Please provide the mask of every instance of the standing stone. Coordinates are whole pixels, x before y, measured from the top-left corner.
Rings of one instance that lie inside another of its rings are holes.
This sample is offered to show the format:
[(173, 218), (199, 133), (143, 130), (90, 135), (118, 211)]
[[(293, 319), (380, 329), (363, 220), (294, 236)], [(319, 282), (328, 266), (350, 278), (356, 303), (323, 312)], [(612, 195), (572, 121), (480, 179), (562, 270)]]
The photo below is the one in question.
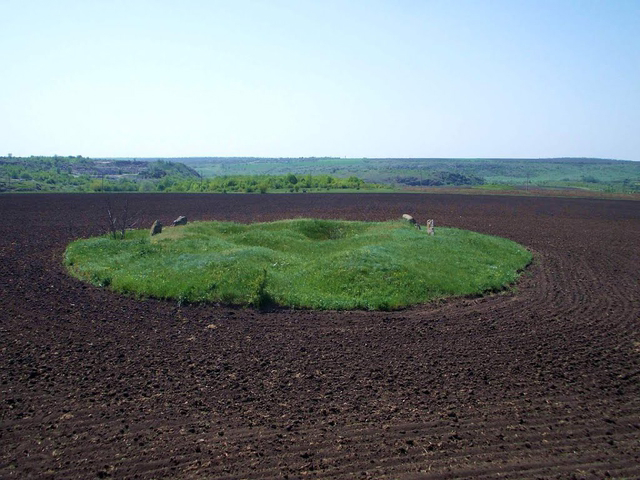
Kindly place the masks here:
[(408, 214), (403, 214), (402, 217), (405, 221), (406, 219), (410, 224), (414, 226), (420, 230), (421, 228), (420, 226), (412, 216)]
[(173, 226), (182, 225), (186, 225), (187, 223), (187, 217), (185, 216), (180, 216), (175, 220), (173, 222)]
[(426, 224), (427, 232), (428, 235), (434, 235), (434, 221), (433, 219), (429, 219)]
[(416, 223), (415, 219), (410, 215), (405, 213), (405, 214), (402, 215), (402, 218), (408, 221), (409, 223), (414, 224)]
[(150, 235), (152, 236), (158, 234), (162, 232), (162, 224), (158, 221), (160, 220), (156, 220), (152, 225), (150, 231)]

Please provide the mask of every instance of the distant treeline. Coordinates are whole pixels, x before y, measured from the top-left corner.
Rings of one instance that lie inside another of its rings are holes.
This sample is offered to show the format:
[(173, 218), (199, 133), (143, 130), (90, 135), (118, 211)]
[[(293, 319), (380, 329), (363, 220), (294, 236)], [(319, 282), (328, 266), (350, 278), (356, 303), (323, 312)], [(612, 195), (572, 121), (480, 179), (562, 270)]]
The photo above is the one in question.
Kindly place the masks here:
[(169, 192), (201, 192), (234, 193), (300, 192), (330, 190), (352, 190), (389, 188), (382, 185), (367, 183), (357, 177), (339, 178), (328, 175), (303, 175), (287, 174), (285, 175), (233, 175), (208, 178), (202, 178), (198, 181), (185, 179), (177, 182), (165, 189)]
[(640, 191), (640, 162), (595, 158), (531, 158), (527, 159), (503, 158), (346, 158), (324, 157), (286, 158), (264, 158), (250, 157), (240, 158), (203, 157), (179, 159), (206, 177), (215, 177), (223, 175), (281, 175), (286, 173), (319, 175), (326, 174), (342, 178), (355, 176), (367, 182), (400, 187), (407, 186), (449, 187), (454, 186), (486, 189), (490, 186), (535, 186), (549, 188), (574, 188), (610, 192), (630, 193)]
[(210, 178), (202, 178), (196, 171), (182, 163), (162, 160), (150, 161), (111, 159), (91, 159), (80, 157), (38, 157), (20, 158), (8, 156), (0, 158), (0, 192), (29, 192), (33, 191), (50, 192), (202, 192), (235, 193), (299, 192), (314, 191), (376, 189), (385, 188), (381, 185), (367, 183), (355, 176), (340, 178), (329, 175), (297, 175), (293, 174), (279, 175), (227, 175)]
[(390, 158), (386, 159), (314, 157), (299, 158), (221, 157), (158, 159), (119, 159), (111, 158), (91, 159), (80, 156), (18, 158), (7, 156), (0, 158), (0, 192), (16, 191), (109, 192), (267, 192), (272, 191), (289, 192), (361, 189), (377, 190), (382, 188), (427, 187), (503, 188), (504, 186), (585, 189), (595, 191), (627, 193), (640, 192), (640, 162), (587, 158), (503, 159)]
[(469, 186), (482, 185), (485, 183), (484, 179), (472, 174), (466, 174), (455, 172), (438, 171), (434, 172), (427, 172), (419, 177), (415, 176), (395, 176), (396, 183), (412, 186)]

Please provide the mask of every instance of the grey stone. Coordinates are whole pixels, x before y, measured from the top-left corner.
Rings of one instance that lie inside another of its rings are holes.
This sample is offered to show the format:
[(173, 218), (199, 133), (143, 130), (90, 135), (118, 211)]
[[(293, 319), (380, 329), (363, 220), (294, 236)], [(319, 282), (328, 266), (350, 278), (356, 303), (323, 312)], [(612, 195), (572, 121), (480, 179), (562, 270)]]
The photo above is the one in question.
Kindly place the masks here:
[(158, 234), (162, 232), (162, 224), (158, 221), (160, 220), (156, 220), (152, 225), (150, 231), (150, 235), (152, 236)]
[(173, 226), (184, 225), (188, 224), (187, 223), (187, 217), (185, 216), (180, 216), (175, 220), (173, 222)]
[(420, 230), (421, 228), (420, 226), (412, 216), (408, 214), (404, 214), (403, 213), (402, 218), (406, 220), (412, 225), (413, 225)]

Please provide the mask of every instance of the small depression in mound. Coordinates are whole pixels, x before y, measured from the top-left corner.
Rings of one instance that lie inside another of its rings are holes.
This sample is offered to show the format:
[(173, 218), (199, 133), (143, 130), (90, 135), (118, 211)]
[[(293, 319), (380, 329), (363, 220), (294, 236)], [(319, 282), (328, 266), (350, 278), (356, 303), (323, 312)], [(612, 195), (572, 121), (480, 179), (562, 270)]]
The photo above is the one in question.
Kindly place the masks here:
[(166, 228), (159, 234), (151, 237), (148, 230), (128, 231), (124, 239), (114, 239), (108, 235), (74, 241), (66, 249), (64, 259), (68, 271), (77, 278), (122, 293), (173, 300), (182, 303), (207, 302), (260, 307), (275, 305), (299, 308), (391, 310), (446, 297), (498, 291), (513, 283), (532, 258), (531, 253), (514, 241), (452, 228), (436, 228), (434, 236), (403, 221), (369, 222), (310, 219), (296, 219), (266, 223), (242, 224), (227, 222), (197, 222)]

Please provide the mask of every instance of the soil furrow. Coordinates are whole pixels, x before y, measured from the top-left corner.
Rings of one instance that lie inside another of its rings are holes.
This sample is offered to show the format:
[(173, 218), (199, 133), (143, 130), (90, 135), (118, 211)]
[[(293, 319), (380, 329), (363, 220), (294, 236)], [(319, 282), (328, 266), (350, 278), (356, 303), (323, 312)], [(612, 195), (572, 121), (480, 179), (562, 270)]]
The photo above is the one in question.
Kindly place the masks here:
[[(448, 226), (508, 237), (532, 249), (536, 260), (512, 290), (479, 298), (450, 299), (397, 312), (323, 312), (283, 309), (266, 312), (215, 305), (179, 305), (154, 299), (140, 300), (83, 284), (67, 275), (62, 264), (64, 248), (72, 238), (100, 234), (105, 213), (105, 195), (0, 195), (0, 360), (0, 478), (270, 478), (278, 476), (409, 478), (540, 478), (639, 477), (640, 409), (640, 252), (640, 201), (404, 194), (378, 195), (127, 195), (144, 226), (157, 219), (168, 225), (180, 214), (195, 220), (266, 221), (298, 217), (387, 220), (409, 213), (419, 220), (434, 218), (437, 226)], [(112, 203), (126, 197), (113, 195)]]

